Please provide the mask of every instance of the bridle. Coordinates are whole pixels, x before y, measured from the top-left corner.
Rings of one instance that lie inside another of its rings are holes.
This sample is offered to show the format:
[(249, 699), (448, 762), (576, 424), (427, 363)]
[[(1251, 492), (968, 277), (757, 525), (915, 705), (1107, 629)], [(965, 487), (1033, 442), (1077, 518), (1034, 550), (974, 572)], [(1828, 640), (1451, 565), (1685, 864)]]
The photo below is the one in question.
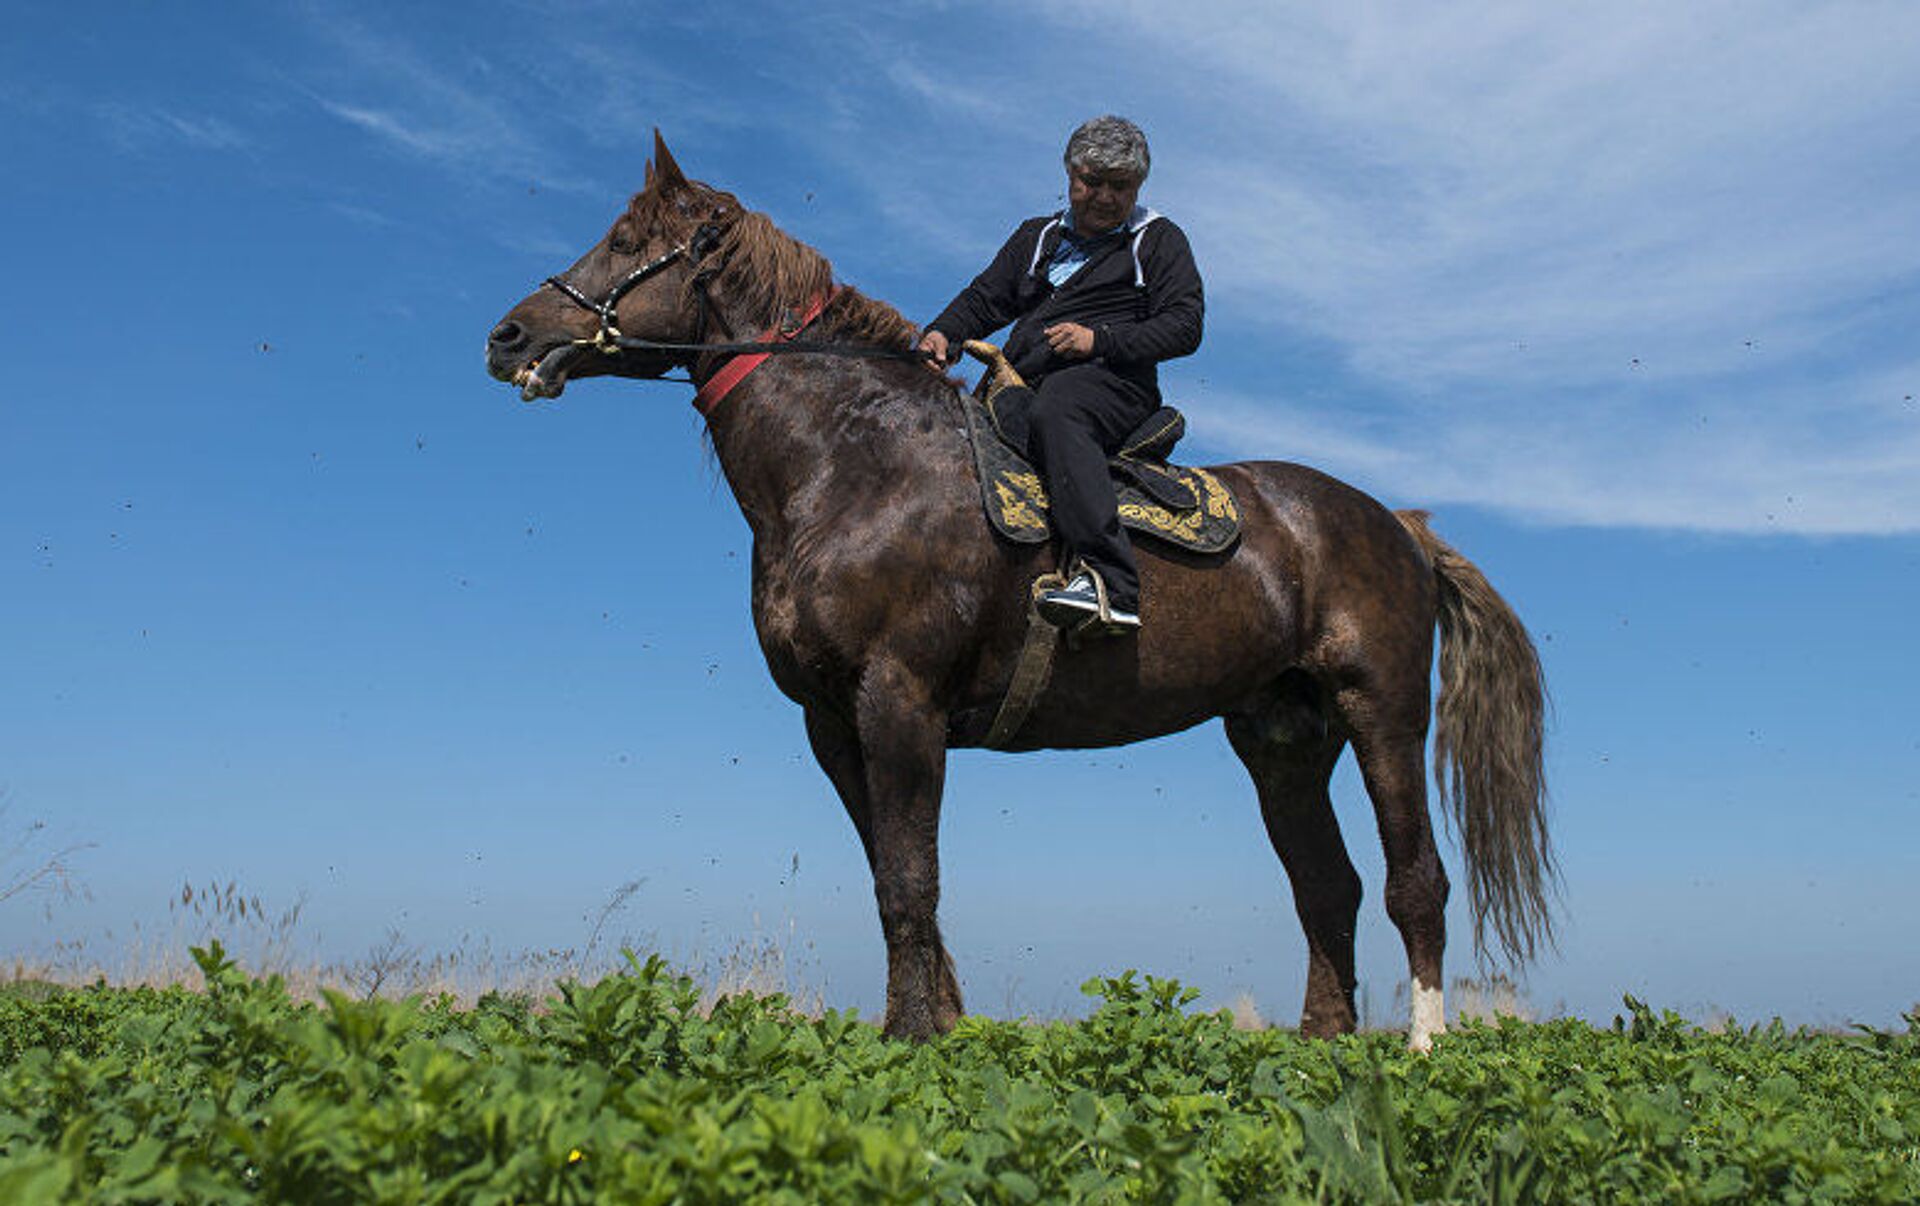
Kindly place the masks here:
[[(798, 329), (783, 331), (784, 339), (717, 343), (704, 341), (708, 324), (716, 315), (706, 286), (719, 269), (697, 267), (721, 241), (722, 228), (714, 223), (704, 223), (687, 239), (637, 267), (611, 285), (597, 301), (559, 273), (542, 282), (599, 319), (599, 327), (592, 336), (569, 341), (572, 346), (590, 347), (610, 356), (630, 351), (671, 355), (684, 368), (700, 357), (715, 355), (816, 353), (858, 358), (924, 362), (931, 354), (915, 349), (792, 339)], [(622, 334), (617, 325), (617, 305), (634, 288), (683, 258), (696, 266), (695, 284), (701, 310), (692, 343), (650, 340)]]
[[(636, 340), (622, 334), (617, 327), (617, 305), (628, 292), (681, 258), (687, 258), (697, 265), (720, 240), (720, 228), (710, 222), (698, 227), (691, 237), (632, 270), (609, 287), (597, 302), (573, 284), (564, 273), (548, 277), (543, 284), (554, 288), (576, 305), (598, 316), (600, 326), (592, 337), (570, 341), (575, 345), (590, 346), (610, 356), (625, 350), (664, 350), (688, 345), (657, 344), (652, 341)], [(707, 300), (703, 281), (700, 290), (702, 308), (701, 335), (706, 324)]]

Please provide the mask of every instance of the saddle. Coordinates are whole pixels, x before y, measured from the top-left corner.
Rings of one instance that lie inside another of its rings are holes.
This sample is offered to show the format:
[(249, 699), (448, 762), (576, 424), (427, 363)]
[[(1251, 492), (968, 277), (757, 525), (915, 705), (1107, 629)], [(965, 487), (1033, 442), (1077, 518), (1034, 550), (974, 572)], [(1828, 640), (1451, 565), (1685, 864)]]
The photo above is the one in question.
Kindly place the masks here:
[[(1131, 433), (1108, 463), (1117, 493), (1119, 517), (1124, 527), (1192, 551), (1212, 554), (1230, 548), (1239, 537), (1240, 521), (1236, 503), (1228, 488), (1207, 470), (1170, 464), (1166, 458), (1185, 431), (1184, 417), (1173, 407), (1163, 406)], [(1039, 474), (1021, 452), (1022, 443), (1003, 428), (994, 402), (1005, 389), (1024, 384), (997, 346), (980, 341), (967, 341), (963, 349), (988, 367), (971, 399), (963, 403), (982, 488), (984, 508), (994, 529), (1017, 543), (1043, 543), (1051, 538), (1047, 495)]]

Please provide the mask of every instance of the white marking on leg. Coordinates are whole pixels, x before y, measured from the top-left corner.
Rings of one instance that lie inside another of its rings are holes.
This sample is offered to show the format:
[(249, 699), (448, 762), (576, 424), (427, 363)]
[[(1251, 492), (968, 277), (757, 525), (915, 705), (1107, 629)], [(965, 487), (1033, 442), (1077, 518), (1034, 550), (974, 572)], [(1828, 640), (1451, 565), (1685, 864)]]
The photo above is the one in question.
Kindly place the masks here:
[(1411, 1025), (1408, 1044), (1409, 1050), (1422, 1053), (1431, 1052), (1433, 1037), (1446, 1032), (1443, 992), (1439, 986), (1427, 987), (1417, 976), (1412, 979)]

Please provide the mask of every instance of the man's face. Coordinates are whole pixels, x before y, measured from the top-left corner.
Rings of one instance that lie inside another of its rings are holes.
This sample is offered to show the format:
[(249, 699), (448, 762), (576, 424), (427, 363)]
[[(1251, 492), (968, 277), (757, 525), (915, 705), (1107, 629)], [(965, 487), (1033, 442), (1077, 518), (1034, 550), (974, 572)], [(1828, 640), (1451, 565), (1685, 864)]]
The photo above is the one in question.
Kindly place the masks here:
[(1125, 221), (1135, 206), (1142, 179), (1124, 173), (1088, 167), (1069, 168), (1069, 197), (1074, 228), (1082, 234), (1100, 234), (1110, 231)]

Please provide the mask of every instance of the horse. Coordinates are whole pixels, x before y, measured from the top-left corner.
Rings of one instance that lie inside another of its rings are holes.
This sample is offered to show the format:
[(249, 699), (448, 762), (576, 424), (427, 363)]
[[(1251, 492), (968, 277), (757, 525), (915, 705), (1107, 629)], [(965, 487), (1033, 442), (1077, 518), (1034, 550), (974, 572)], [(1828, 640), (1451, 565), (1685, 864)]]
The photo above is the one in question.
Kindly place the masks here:
[[(947, 750), (982, 746), (1023, 648), (1031, 583), (1056, 566), (1049, 544), (1012, 544), (989, 529), (968, 437), (963, 383), (913, 362), (917, 328), (889, 305), (836, 282), (830, 262), (722, 189), (686, 177), (657, 131), (642, 187), (597, 245), (511, 308), (487, 337), (488, 371), (530, 399), (559, 397), (568, 381), (600, 375), (654, 380), (682, 367), (705, 396), (724, 374), (732, 387), (705, 415), (712, 453), (752, 532), (752, 619), (773, 683), (802, 709), (809, 746), (852, 821), (870, 868), (887, 957), (885, 1036), (922, 1041), (948, 1032), (964, 1012), (959, 984), (939, 927), (939, 831)], [(1542, 759), (1544, 684), (1536, 648), (1519, 618), (1473, 563), (1435, 534), (1424, 511), (1392, 511), (1356, 488), (1303, 465), (1265, 460), (1208, 467), (1236, 495), (1244, 531), (1229, 551), (1204, 555), (1138, 540), (1144, 625), (1137, 634), (1063, 647), (1037, 705), (1003, 749), (1107, 748), (1177, 732), (1217, 717), (1254, 783), (1266, 832), (1289, 880), (1309, 955), (1300, 1033), (1326, 1037), (1355, 1030), (1355, 933), (1362, 890), (1329, 799), (1329, 776), (1351, 746), (1374, 811), (1386, 859), (1385, 909), (1403, 941), (1411, 979), (1409, 1047), (1426, 1052), (1445, 1028), (1442, 970), (1449, 885), (1429, 818), (1424, 759), (1431, 720), (1434, 777), (1465, 857), (1477, 956), (1497, 952), (1516, 968), (1553, 941), (1553, 870)], [(740, 377), (738, 352), (791, 338), (804, 313), (807, 339)], [(1440, 687), (1431, 698), (1437, 627)]]

